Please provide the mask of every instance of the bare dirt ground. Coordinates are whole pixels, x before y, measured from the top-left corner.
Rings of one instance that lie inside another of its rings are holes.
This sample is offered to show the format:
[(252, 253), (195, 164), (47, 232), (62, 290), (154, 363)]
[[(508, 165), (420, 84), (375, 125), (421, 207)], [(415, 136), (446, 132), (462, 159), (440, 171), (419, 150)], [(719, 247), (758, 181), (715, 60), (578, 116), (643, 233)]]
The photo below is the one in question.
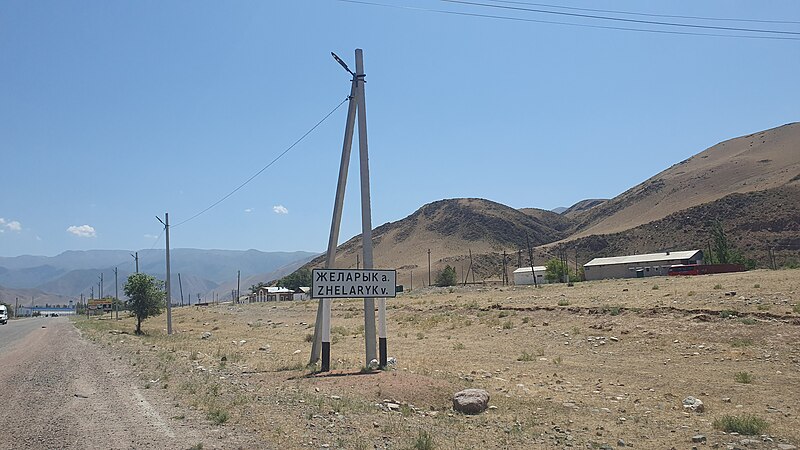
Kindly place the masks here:
[(184, 411), (159, 392), (146, 390), (142, 384), (136, 382), (136, 368), (120, 362), (119, 358), (97, 344), (81, 338), (80, 333), (66, 318), (36, 318), (13, 321), (0, 330), (0, 362), (0, 384), (2, 391), (0, 449), (65, 449), (187, 449), (202, 444), (205, 448), (226, 447), (267, 448), (249, 435), (234, 435), (235, 430), (210, 426), (204, 416)]
[[(676, 449), (705, 448), (790, 449), (800, 444), (800, 305), (800, 270), (781, 270), (689, 277), (663, 277), (530, 287), (479, 286), (417, 290), (388, 301), (389, 354), (397, 358), (396, 368), (364, 374), (363, 310), (361, 300), (334, 301), (333, 313), (332, 374), (322, 375), (307, 367), (316, 302), (280, 302), (173, 309), (174, 336), (165, 336), (163, 315), (146, 321), (144, 338), (120, 333), (133, 330), (133, 320), (78, 320), (84, 332), (138, 372), (137, 389), (160, 391), (183, 410), (202, 416), (225, 433), (250, 432), (283, 448), (438, 448), (449, 449), (520, 448), (617, 448)], [(490, 409), (480, 415), (468, 416), (452, 412), (452, 394), (467, 387), (484, 388), (491, 394)], [(722, 420), (740, 417), (766, 426), (752, 435), (724, 432)], [(682, 400), (690, 395), (704, 401), (704, 412), (684, 411)], [(703, 434), (705, 442), (691, 442)]]

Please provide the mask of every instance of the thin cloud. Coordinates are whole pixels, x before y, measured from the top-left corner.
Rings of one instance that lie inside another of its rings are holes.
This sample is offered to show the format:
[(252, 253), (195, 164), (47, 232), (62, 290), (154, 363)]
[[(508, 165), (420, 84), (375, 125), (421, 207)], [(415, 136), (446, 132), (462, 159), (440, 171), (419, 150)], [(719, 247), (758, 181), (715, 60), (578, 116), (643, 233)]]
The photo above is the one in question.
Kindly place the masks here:
[(288, 214), (289, 212), (287, 208), (282, 205), (275, 205), (277, 206), (273, 206), (273, 209), (274, 213), (279, 214)]
[(96, 237), (96, 232), (93, 226), (86, 225), (76, 226), (74, 225), (67, 228), (67, 232), (79, 237), (88, 238)]
[(254, 211), (256, 209), (252, 208), (247, 208), (243, 211), (246, 213), (250, 213)]
[(144, 238), (149, 239), (157, 239), (159, 236), (151, 234), (144, 234)]
[(22, 230), (21, 222), (13, 220), (8, 221), (0, 216), (0, 232), (4, 232), (6, 230), (18, 232)]

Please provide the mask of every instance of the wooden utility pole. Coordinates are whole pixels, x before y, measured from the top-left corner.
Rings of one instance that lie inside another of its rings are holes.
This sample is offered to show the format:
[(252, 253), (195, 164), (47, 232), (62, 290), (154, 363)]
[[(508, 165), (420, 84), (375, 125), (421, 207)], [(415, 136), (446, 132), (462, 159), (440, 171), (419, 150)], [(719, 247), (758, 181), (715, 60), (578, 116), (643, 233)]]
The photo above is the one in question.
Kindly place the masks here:
[(240, 293), (240, 270), (237, 270), (237, 281), (236, 298), (234, 303), (238, 304), (241, 296)]
[(428, 260), (428, 286), (431, 286), (432, 282), (431, 281), (431, 250), (429, 249), (427, 250)]
[(135, 260), (135, 273), (139, 273), (139, 265), (138, 252), (133, 253), (135, 254), (131, 254), (131, 255)]
[(538, 287), (538, 283), (536, 277), (534, 266), (533, 252), (528, 234), (526, 232), (526, 238), (528, 249), (529, 257), (529, 261), (531, 268), (531, 273), (535, 287)]
[(179, 273), (178, 272), (179, 286), (181, 302), (181, 306), (184, 306), (184, 298), (182, 288), (181, 274)]
[(116, 312), (116, 319), (118, 319), (118, 305), (119, 301), (118, 296), (118, 270), (115, 266), (114, 270), (115, 280), (115, 301), (113, 305), (113, 310), (117, 311)]

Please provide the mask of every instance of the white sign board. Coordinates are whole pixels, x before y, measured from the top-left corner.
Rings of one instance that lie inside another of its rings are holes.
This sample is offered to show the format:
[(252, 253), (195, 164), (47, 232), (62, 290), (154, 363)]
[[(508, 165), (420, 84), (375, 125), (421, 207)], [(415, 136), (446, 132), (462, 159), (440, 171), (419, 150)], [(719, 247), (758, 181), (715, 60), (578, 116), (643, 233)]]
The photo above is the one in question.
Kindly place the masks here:
[(396, 271), (381, 269), (312, 269), (312, 298), (392, 298), (396, 296)]

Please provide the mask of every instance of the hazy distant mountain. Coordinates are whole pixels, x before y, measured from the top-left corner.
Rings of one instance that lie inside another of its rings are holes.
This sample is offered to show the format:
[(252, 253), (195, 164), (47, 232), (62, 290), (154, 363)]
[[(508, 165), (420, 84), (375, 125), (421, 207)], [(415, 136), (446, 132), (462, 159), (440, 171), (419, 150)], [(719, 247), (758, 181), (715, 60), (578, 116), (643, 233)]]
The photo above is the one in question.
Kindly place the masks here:
[[(135, 271), (135, 262), (131, 251), (117, 250), (92, 250), (88, 251), (68, 251), (53, 257), (34, 256), (0, 257), (0, 285), (16, 289), (39, 289), (46, 292), (70, 296), (89, 295), (93, 288), (95, 296), (99, 295), (99, 276), (103, 272), (104, 282), (104, 295), (114, 295), (114, 268), (118, 268), (118, 275), (120, 296), (126, 277)], [(277, 252), (183, 249), (171, 249), (172, 297), (179, 299), (181, 284), (185, 294), (190, 293), (196, 298), (197, 292), (204, 296), (210, 291), (217, 289), (221, 283), (235, 282), (239, 270), (243, 279), (253, 276), (271, 274), (293, 264), (301, 265), (317, 254), (308, 252)], [(165, 257), (163, 249), (139, 250), (139, 270), (163, 280), (165, 276)], [(178, 282), (177, 273), (181, 273), (181, 283)]]
[(551, 211), (557, 214), (561, 214), (567, 210), (569, 208), (565, 207), (557, 207), (551, 210)]

